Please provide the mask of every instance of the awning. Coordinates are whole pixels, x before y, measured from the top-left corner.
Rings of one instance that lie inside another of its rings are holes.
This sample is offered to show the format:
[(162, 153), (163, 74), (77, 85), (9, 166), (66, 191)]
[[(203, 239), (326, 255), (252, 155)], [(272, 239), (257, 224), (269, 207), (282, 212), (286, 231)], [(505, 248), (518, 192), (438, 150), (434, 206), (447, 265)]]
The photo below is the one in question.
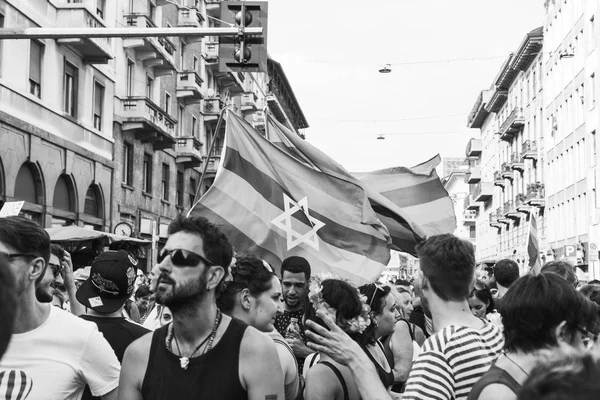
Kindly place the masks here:
[(101, 238), (108, 238), (110, 242), (122, 241), (126, 241), (144, 244), (150, 244), (151, 242), (147, 240), (118, 235), (105, 232), (88, 229), (72, 225), (68, 226), (55, 228), (46, 228), (46, 230), (50, 236), (52, 242), (75, 241), (83, 241)]

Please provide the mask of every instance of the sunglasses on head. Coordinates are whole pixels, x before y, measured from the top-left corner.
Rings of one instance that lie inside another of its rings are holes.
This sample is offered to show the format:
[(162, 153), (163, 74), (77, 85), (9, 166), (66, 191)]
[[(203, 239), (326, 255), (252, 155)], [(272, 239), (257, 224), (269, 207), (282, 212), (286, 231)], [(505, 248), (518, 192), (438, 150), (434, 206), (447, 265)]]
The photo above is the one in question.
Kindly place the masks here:
[(384, 291), (383, 287), (382, 287), (379, 285), (374, 283), (372, 284), (376, 287), (375, 288), (372, 295), (370, 300), (368, 304), (369, 306), (370, 307), (371, 307), (376, 293), (377, 293), (378, 290)]
[(215, 264), (204, 257), (200, 255), (190, 251), (181, 249), (175, 249), (169, 250), (163, 249), (163, 251), (159, 254), (157, 258), (157, 262), (160, 263), (168, 256), (170, 256), (173, 265), (183, 267), (193, 267), (198, 266), (201, 261), (208, 266), (214, 266)]

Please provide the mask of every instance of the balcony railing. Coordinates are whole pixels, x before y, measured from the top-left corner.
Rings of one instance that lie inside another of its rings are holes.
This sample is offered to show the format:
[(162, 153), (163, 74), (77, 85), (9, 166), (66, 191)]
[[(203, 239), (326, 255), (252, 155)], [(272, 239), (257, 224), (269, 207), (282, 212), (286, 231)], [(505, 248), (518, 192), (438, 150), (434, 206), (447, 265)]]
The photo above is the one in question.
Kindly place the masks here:
[(530, 210), (530, 206), (526, 203), (527, 199), (526, 195), (521, 193), (518, 193), (515, 199), (515, 205), (517, 210), (521, 212), (526, 212), (527, 214)]
[(253, 112), (258, 110), (257, 101), (257, 96), (252, 92), (248, 93), (246, 93), (242, 94), (240, 100), (240, 104), (242, 112)]
[(537, 152), (537, 142), (535, 141), (525, 140), (527, 141), (523, 142), (522, 149), (522, 158), (524, 159), (528, 159), (537, 160), (538, 157)]
[(203, 82), (199, 74), (195, 71), (187, 71), (183, 71), (178, 73), (177, 80), (177, 98), (185, 98), (189, 105), (189, 101), (197, 100), (201, 100), (203, 96), (202, 86)]
[(202, 113), (206, 115), (218, 115), (222, 111), (223, 103), (221, 99), (219, 98), (207, 98), (203, 100), (202, 105)]
[(543, 207), (545, 206), (545, 189), (543, 184), (529, 184), (527, 187), (526, 199), (526, 203), (532, 206)]
[(185, 168), (191, 168), (200, 166), (202, 162), (202, 157), (201, 150), (202, 144), (197, 138), (192, 136), (186, 137), (178, 137), (177, 140), (175, 149), (177, 158), (176, 159), (176, 163), (183, 164)]
[(489, 215), (489, 225), (493, 227), (500, 228), (501, 228), (501, 224), (498, 222), (498, 218), (496, 213), (492, 212)]
[(144, 142), (149, 142), (153, 144), (155, 149), (173, 148), (175, 141), (174, 137), (176, 121), (157, 105), (147, 98), (143, 97), (130, 97), (123, 100), (123, 114), (124, 122), (122, 126), (123, 131), (130, 131), (136, 133), (136, 138), (140, 139)]
[[(176, 48), (173, 42), (165, 37), (147, 37), (143, 38), (125, 38), (123, 42), (123, 48), (131, 48), (139, 53), (139, 59), (144, 61), (144, 65), (155, 68), (155, 76), (159, 76), (171, 74), (173, 70), (176, 70), (174, 58), (173, 56)], [(149, 28), (156, 27), (155, 23), (145, 14), (126, 14), (124, 17), (126, 26), (133, 28)]]
[(515, 170), (523, 172), (524, 170), (524, 164), (522, 158), (516, 153), (514, 153), (511, 158), (511, 161), (510, 166), (512, 170)]
[(522, 128), (525, 122), (523, 114), (523, 109), (520, 107), (515, 107), (508, 116), (505, 121), (501, 124), (499, 129), (500, 137), (503, 140), (509, 141), (512, 140), (513, 135), (518, 132), (518, 130)]
[[(70, 47), (82, 55), (84, 63), (93, 64), (106, 64), (108, 60), (113, 58), (110, 38), (70, 38), (66, 39), (57, 39), (57, 43), (63, 44)], [(85, 3), (80, 2), (78, 3), (66, 3), (56, 4), (57, 12), (57, 27), (65, 27), (105, 28), (104, 22), (94, 13), (87, 8)]]
[(218, 62), (219, 50), (219, 43), (217, 42), (205, 42), (204, 45), (203, 53), (202, 54), (204, 58), (207, 63), (214, 63)]
[(506, 184), (505, 181), (505, 179), (500, 171), (495, 171), (494, 174), (494, 185), (500, 187), (504, 188)]
[(501, 166), (501, 174), (503, 178), (508, 179), (512, 181), (514, 178), (514, 173), (509, 163), (503, 163)]
[(504, 215), (508, 218), (514, 219), (518, 219), (520, 218), (520, 214), (517, 209), (516, 210), (515, 203), (511, 200), (510, 200), (504, 203)]
[(476, 221), (477, 216), (477, 212), (473, 210), (465, 210), (464, 215), (464, 223), (467, 225), (471, 225), (475, 223)]
[(481, 139), (479, 139), (471, 138), (468, 143), (467, 145), (466, 152), (465, 152), (467, 157), (478, 157), (481, 155), (482, 151), (482, 143)]
[(498, 223), (509, 225), (510, 223), (510, 219), (506, 217), (504, 211), (504, 207), (498, 207), (496, 210), (496, 216)]
[(203, 20), (202, 15), (194, 9), (190, 8), (180, 8), (178, 15), (178, 27), (201, 27)]
[(493, 187), (492, 183), (488, 182), (481, 182), (476, 184), (475, 185), (473, 191), (473, 200), (480, 202), (484, 202), (492, 198), (493, 194)]
[(472, 211), (478, 211), (479, 209), (480, 204), (478, 202), (474, 201), (473, 197), (470, 195), (466, 197), (465, 196), (464, 204), (465, 204), (464, 208), (467, 210)]
[(479, 167), (471, 167), (468, 172), (465, 179), (466, 183), (470, 184), (474, 184), (480, 182), (481, 180), (481, 168)]

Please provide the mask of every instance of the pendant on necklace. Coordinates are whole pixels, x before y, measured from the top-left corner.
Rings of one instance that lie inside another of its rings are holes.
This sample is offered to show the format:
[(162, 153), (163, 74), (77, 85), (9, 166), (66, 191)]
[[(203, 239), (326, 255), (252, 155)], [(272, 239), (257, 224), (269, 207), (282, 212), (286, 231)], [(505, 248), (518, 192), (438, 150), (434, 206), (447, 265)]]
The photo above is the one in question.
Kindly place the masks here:
[(184, 370), (187, 370), (189, 363), (189, 358), (187, 357), (180, 357), (179, 359), (181, 368)]

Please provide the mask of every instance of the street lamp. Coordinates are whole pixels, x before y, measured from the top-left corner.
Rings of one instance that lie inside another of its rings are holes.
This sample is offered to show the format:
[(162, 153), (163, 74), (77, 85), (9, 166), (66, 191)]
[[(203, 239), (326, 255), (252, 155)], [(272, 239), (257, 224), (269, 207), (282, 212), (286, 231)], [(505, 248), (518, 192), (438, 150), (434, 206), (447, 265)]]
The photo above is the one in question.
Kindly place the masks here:
[(391, 64), (386, 64), (380, 68), (379, 71), (381, 73), (386, 74), (391, 72), (392, 71), (390, 65)]
[(381, 134), (376, 138), (379, 140), (384, 140), (385, 138), (386, 137), (382, 134)]

